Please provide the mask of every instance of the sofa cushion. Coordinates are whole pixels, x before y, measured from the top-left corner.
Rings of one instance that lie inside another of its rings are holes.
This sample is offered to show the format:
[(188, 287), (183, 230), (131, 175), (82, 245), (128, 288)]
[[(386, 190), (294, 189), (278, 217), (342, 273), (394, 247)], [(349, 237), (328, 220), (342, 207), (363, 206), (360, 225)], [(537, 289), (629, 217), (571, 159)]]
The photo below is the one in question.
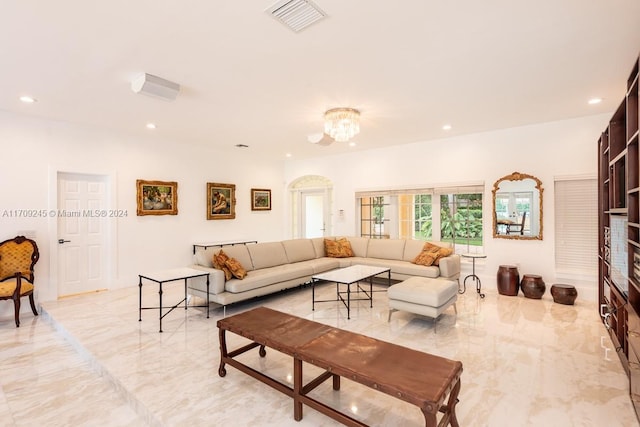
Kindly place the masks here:
[(247, 247), (250, 254), (254, 269), (255, 270), (286, 264), (289, 262), (282, 242), (267, 242), (265, 243), (261, 243), (249, 245)]
[(326, 256), (326, 253), (324, 247), (324, 239), (323, 237), (319, 237), (317, 238), (312, 238), (311, 241), (313, 245), (315, 253), (315, 257), (317, 258), (321, 258)]
[(354, 256), (359, 257), (367, 257), (367, 252), (368, 244), (370, 239), (363, 237), (349, 237), (348, 239), (350, 243)]
[(336, 240), (325, 239), (325, 250), (327, 257), (340, 258), (352, 257), (354, 254), (349, 241), (345, 238), (341, 238)]
[(367, 257), (374, 258), (396, 260), (402, 260), (404, 252), (405, 239), (370, 239), (367, 252)]
[(297, 263), (293, 264), (287, 264), (255, 270), (249, 273), (243, 280), (233, 279), (226, 282), (225, 288), (228, 292), (237, 293), (246, 291), (295, 279), (300, 279), (300, 283), (307, 281), (313, 273), (313, 268), (309, 265), (303, 265), (306, 263)]
[(225, 266), (229, 269), (233, 276), (234, 277), (241, 280), (244, 279), (247, 274), (246, 270), (243, 267), (235, 258), (230, 258), (225, 262)]
[(214, 252), (214, 248), (208, 248), (204, 249), (200, 249), (196, 250), (194, 257), (194, 261), (195, 263), (204, 267), (213, 268), (213, 257), (220, 248), (215, 248), (216, 250)]
[(392, 277), (397, 274), (402, 275), (436, 278), (440, 276), (440, 269), (436, 266), (429, 266), (417, 265), (410, 262), (395, 260), (389, 260), (373, 258), (362, 258), (353, 261), (355, 264), (359, 264), (382, 267), (389, 267), (392, 272)]
[(227, 255), (231, 258), (235, 258), (243, 267), (246, 271), (250, 271), (254, 269), (252, 262), (251, 257), (248, 251), (248, 246), (254, 246), (254, 244), (247, 245), (243, 244), (237, 244), (239, 245), (228, 246), (224, 246), (224, 250)]
[(421, 253), (425, 242), (424, 240), (415, 240), (411, 239), (406, 241), (404, 250), (403, 259), (405, 261), (412, 262), (417, 255)]
[(315, 250), (312, 241), (309, 239), (294, 239), (282, 241), (286, 254), (287, 258), (290, 263), (304, 261), (308, 260), (315, 259)]

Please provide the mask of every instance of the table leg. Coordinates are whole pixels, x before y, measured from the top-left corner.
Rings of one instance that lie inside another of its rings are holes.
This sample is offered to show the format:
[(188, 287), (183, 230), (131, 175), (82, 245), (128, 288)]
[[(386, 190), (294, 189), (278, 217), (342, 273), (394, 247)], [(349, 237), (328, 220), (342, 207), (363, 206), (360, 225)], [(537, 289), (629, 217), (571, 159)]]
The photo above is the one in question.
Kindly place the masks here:
[(188, 306), (187, 283), (188, 279), (186, 277), (184, 280), (184, 295), (185, 309), (186, 311)]
[(208, 273), (206, 277), (207, 279), (206, 283), (207, 295), (207, 318), (209, 318), (209, 311), (210, 299), (209, 292), (210, 284), (209, 275)]
[(315, 284), (316, 282), (313, 278), (311, 282), (312, 286), (312, 311), (316, 310), (315, 309)]
[(347, 307), (348, 317), (346, 318), (350, 319), (350, 288), (351, 284), (347, 284)]
[(139, 276), (139, 321), (141, 321), (142, 302), (142, 278), (143, 277)]
[(372, 291), (373, 281), (373, 277), (370, 277), (369, 281), (370, 283), (370, 291), (369, 295), (370, 299), (370, 307), (372, 308), (373, 293)]
[(472, 261), (472, 271), (474, 279), (476, 282), (476, 288), (477, 292), (481, 298), (485, 298), (485, 294), (481, 292), (481, 283), (480, 279), (475, 273), (475, 258), (473, 258)]
[(162, 287), (162, 282), (159, 282), (159, 332), (162, 333), (162, 307), (162, 296), (163, 292)]

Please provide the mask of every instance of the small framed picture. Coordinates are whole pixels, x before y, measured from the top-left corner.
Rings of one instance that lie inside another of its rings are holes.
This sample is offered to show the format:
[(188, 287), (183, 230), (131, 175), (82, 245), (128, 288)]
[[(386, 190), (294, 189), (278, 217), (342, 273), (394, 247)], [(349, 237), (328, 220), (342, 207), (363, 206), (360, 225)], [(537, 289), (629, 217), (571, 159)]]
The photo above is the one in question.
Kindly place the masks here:
[(235, 184), (207, 183), (207, 220), (230, 219), (235, 219), (235, 207), (236, 203), (235, 190)]
[(178, 201), (177, 182), (152, 181), (142, 180), (136, 180), (137, 192), (137, 216), (152, 215), (178, 215), (178, 210), (177, 205)]
[(271, 210), (271, 190), (267, 189), (251, 189), (251, 208), (253, 211), (266, 210)]

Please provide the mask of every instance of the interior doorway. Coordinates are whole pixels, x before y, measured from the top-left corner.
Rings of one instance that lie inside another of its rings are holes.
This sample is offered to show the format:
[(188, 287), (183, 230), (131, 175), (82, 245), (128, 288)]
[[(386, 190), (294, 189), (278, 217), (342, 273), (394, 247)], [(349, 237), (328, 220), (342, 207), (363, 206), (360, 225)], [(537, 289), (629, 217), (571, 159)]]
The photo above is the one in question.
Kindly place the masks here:
[(57, 265), (58, 297), (66, 296), (106, 289), (110, 280), (111, 248), (110, 229), (112, 221), (116, 220), (116, 212), (110, 209), (109, 195), (110, 189), (110, 176), (102, 175), (57, 172)]
[(291, 191), (292, 222), (293, 226), (292, 233), (294, 238), (310, 238), (330, 236), (332, 227), (331, 220), (331, 202), (332, 182), (323, 176), (309, 175), (296, 179), (289, 187)]
[(320, 190), (314, 191), (301, 191), (301, 198), (302, 219), (301, 228), (301, 237), (306, 238), (324, 237), (326, 228), (325, 209), (325, 192)]

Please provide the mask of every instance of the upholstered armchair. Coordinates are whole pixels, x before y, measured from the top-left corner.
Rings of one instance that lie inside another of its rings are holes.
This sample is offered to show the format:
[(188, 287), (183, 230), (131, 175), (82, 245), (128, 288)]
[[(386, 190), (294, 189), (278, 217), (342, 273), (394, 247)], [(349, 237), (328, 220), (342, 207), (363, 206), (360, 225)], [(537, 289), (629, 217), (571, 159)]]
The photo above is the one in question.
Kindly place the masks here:
[(28, 296), (32, 311), (37, 317), (38, 313), (35, 306), (33, 293), (34, 289), (34, 266), (39, 258), (39, 253), (37, 245), (34, 241), (23, 236), (18, 236), (12, 239), (6, 240), (0, 243), (0, 300), (13, 300), (14, 304), (16, 328), (20, 325), (19, 317), (20, 305), (20, 298)]

